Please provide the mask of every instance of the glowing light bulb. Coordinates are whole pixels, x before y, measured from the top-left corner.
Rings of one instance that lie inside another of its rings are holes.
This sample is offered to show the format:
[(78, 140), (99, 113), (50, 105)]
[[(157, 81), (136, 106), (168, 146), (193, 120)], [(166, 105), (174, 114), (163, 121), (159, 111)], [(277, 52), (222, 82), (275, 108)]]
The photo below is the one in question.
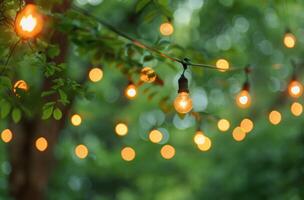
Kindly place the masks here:
[(82, 119), (80, 115), (78, 114), (74, 114), (73, 116), (72, 114), (71, 121), (72, 125), (77, 126), (81, 125), (82, 121)]
[(126, 124), (122, 123), (118, 123), (115, 127), (115, 131), (117, 135), (122, 136), (123, 136), (127, 135), (128, 131), (128, 126)]
[(43, 28), (43, 18), (41, 14), (39, 12), (36, 6), (32, 4), (28, 4), (17, 14), (15, 22), (15, 29), (18, 36), (24, 39), (28, 39), (36, 37), (42, 30)]
[(236, 102), (239, 107), (243, 109), (248, 108), (251, 104), (251, 97), (248, 91), (246, 90), (242, 90), (236, 97)]
[(79, 145), (77, 145), (74, 152), (77, 157), (81, 159), (83, 159), (87, 157), (89, 153), (89, 151), (87, 147), (85, 145), (81, 144)]
[(193, 107), (192, 103), (192, 99), (190, 98), (189, 93), (185, 92), (180, 92), (182, 93), (178, 93), (178, 95), (175, 99), (174, 104), (175, 109), (178, 113), (185, 114), (191, 111)]
[(248, 133), (252, 131), (254, 127), (254, 125), (252, 121), (253, 120), (251, 120), (247, 118), (246, 118), (241, 121), (240, 126), (243, 130), (244, 132)]
[(134, 99), (136, 97), (137, 93), (137, 89), (135, 85), (133, 84), (129, 84), (125, 90), (125, 96), (129, 99)]
[(173, 146), (169, 145), (164, 145), (161, 149), (161, 151), (160, 152), (162, 157), (167, 160), (172, 159), (175, 155), (175, 148)]
[(140, 76), (140, 80), (147, 83), (151, 83), (155, 81), (156, 79), (156, 74), (154, 70), (152, 68), (148, 67), (144, 67), (141, 71)]
[(1, 138), (3, 142), (8, 143), (12, 140), (13, 136), (13, 135), (10, 129), (6, 129), (2, 131), (1, 134)]
[(219, 130), (223, 132), (227, 131), (228, 129), (229, 131), (230, 126), (230, 122), (228, 120), (224, 119), (220, 119), (217, 124)]
[(298, 117), (299, 116), (303, 113), (303, 108), (302, 104), (298, 103), (299, 102), (296, 102), (292, 103), (292, 104), (290, 108), (291, 112), (293, 115)]
[(174, 30), (174, 28), (172, 24), (168, 22), (164, 22), (166, 23), (162, 23), (160, 26), (160, 33), (164, 36), (169, 36), (173, 34)]
[(229, 69), (230, 65), (229, 67), (229, 62), (227, 60), (223, 59), (219, 59), (218, 61), (217, 59), (216, 66), (220, 71), (224, 72)]
[(296, 38), (294, 34), (290, 33), (286, 33), (284, 36), (283, 42), (285, 46), (285, 47), (290, 48), (294, 48), (296, 44)]
[(197, 131), (196, 134), (195, 134), (193, 139), (195, 144), (200, 145), (204, 144), (205, 142), (205, 138), (206, 138), (203, 133), (202, 131)]
[(288, 87), (288, 92), (291, 97), (295, 98), (299, 98), (303, 93), (303, 85), (299, 82), (295, 80), (293, 81), (291, 81)]
[(48, 146), (48, 144), (47, 140), (43, 137), (40, 137), (36, 140), (35, 145), (37, 149), (37, 150), (42, 152), (46, 150)]
[(237, 127), (233, 130), (232, 135), (234, 139), (235, 140), (239, 142), (245, 139), (246, 135), (246, 133), (241, 127)]
[(209, 137), (205, 136), (204, 143), (200, 144), (197, 145), (198, 149), (201, 151), (206, 151), (210, 150), (210, 149), (212, 145), (212, 143)]
[(89, 74), (89, 78), (92, 82), (96, 82), (100, 81), (103, 77), (103, 71), (99, 68), (94, 68), (90, 70)]
[(269, 119), (270, 123), (274, 125), (278, 125), (281, 121), (282, 119), (281, 113), (278, 111), (274, 110), (270, 112), (269, 115)]
[(130, 147), (126, 147), (122, 149), (121, 152), (121, 156), (123, 160), (127, 161), (131, 161), (135, 159), (136, 155), (136, 153), (134, 149)]
[(19, 80), (15, 82), (13, 89), (14, 92), (18, 97), (17, 90), (22, 90), (26, 92), (26, 90), (27, 92), (29, 88), (27, 83), (23, 80)]
[(150, 141), (154, 143), (158, 143), (163, 139), (163, 135), (159, 130), (153, 129), (155, 130), (150, 131), (149, 136)]

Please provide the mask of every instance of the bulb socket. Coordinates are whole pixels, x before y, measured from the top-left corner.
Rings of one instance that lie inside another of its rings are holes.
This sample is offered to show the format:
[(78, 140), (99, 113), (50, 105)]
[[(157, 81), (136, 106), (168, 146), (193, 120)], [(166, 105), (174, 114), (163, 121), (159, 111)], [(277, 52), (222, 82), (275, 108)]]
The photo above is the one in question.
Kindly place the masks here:
[(248, 81), (246, 81), (243, 85), (242, 90), (245, 90), (249, 92), (250, 88), (250, 85)]
[(185, 78), (184, 74), (182, 74), (178, 81), (178, 87), (179, 85), (178, 92), (179, 93), (180, 93), (184, 92), (189, 93), (188, 85), (188, 81), (186, 77)]

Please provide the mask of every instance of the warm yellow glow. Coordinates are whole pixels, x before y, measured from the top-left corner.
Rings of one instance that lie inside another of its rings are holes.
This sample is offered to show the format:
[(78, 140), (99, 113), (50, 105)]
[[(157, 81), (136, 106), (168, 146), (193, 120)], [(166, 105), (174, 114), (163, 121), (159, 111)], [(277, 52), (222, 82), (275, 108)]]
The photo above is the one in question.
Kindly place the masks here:
[(78, 114), (74, 114), (73, 116), (72, 114), (71, 121), (72, 125), (77, 126), (81, 125), (82, 121), (82, 119), (80, 115)]
[(173, 146), (169, 145), (164, 145), (161, 149), (160, 154), (161, 152), (161, 155), (163, 158), (168, 160), (171, 159), (175, 156), (175, 148)]
[(298, 103), (299, 102), (294, 102), (291, 106), (290, 110), (291, 108), (291, 113), (295, 116), (299, 116), (301, 115), (303, 111), (303, 107), (302, 104)]
[(185, 114), (191, 111), (193, 106), (192, 104), (192, 100), (189, 95), (190, 94), (186, 92), (183, 92), (179, 93), (175, 99), (174, 104), (175, 110), (180, 113)]
[(223, 72), (229, 69), (230, 66), (228, 61), (224, 59), (219, 59), (218, 61), (217, 59), (216, 66), (219, 70)]
[(36, 6), (32, 4), (28, 4), (17, 14), (15, 22), (15, 28), (16, 32), (21, 38), (26, 39), (33, 38), (35, 37), (42, 31), (43, 27), (43, 19), (42, 15), (38, 11)]
[(126, 124), (122, 123), (118, 123), (115, 127), (115, 131), (117, 135), (122, 136), (123, 136), (127, 135), (128, 131), (128, 126)]
[(29, 88), (27, 83), (23, 80), (19, 80), (15, 82), (13, 89), (13, 90), (16, 95), (17, 89), (25, 91), (28, 91)]
[(199, 150), (203, 151), (207, 151), (211, 148), (212, 144), (212, 143), (209, 137), (205, 136), (205, 139), (203, 144), (199, 144), (196, 146), (200, 149)]
[(89, 78), (92, 82), (96, 82), (100, 81), (103, 77), (103, 71), (99, 68), (94, 68), (90, 70), (89, 74)]
[(282, 118), (281, 113), (275, 110), (273, 111), (271, 111), (269, 115), (269, 119), (270, 123), (272, 123), (274, 125), (278, 125), (281, 121)]
[(164, 36), (169, 36), (173, 34), (174, 30), (174, 28), (172, 24), (168, 22), (164, 22), (166, 23), (162, 23), (160, 26), (160, 33)]
[(283, 39), (284, 45), (288, 48), (294, 48), (296, 44), (296, 39), (295, 35), (294, 35), (291, 33), (286, 33), (284, 37), (284, 41)]
[(219, 130), (223, 132), (225, 132), (225, 131), (229, 130), (230, 126), (230, 122), (226, 119), (220, 119), (217, 124)]
[(239, 107), (244, 109), (249, 107), (251, 104), (251, 97), (248, 91), (246, 90), (242, 90), (236, 97), (236, 102)]
[(87, 157), (89, 152), (88, 149), (85, 145), (81, 144), (77, 146), (76, 146), (75, 150), (75, 154), (78, 158), (83, 159)]
[(149, 138), (151, 142), (155, 143), (159, 143), (163, 138), (163, 134), (158, 130), (155, 129), (153, 130), (149, 133)]
[(48, 144), (47, 140), (43, 137), (40, 137), (36, 140), (35, 145), (37, 149), (38, 150), (42, 152), (46, 150), (48, 146)]
[(134, 160), (135, 156), (136, 158), (136, 153), (134, 149), (130, 147), (126, 147), (121, 150), (121, 155), (122, 159), (126, 161), (130, 161)]
[(205, 137), (202, 131), (197, 131), (196, 134), (195, 134), (193, 139), (195, 144), (200, 145), (204, 144), (205, 142)]
[(147, 83), (151, 83), (155, 81), (156, 77), (156, 73), (155, 72), (152, 68), (148, 67), (144, 67), (141, 71), (140, 76), (140, 80)]
[(1, 134), (1, 138), (3, 142), (8, 143), (12, 140), (13, 136), (13, 135), (10, 129), (6, 129), (2, 131)]
[(240, 127), (236, 127), (233, 131), (232, 133), (234, 140), (239, 141), (241, 141), (245, 139), (246, 135), (245, 131)]
[(135, 98), (137, 94), (137, 90), (135, 85), (133, 84), (129, 84), (125, 90), (125, 96), (129, 99), (133, 99)]
[(291, 81), (288, 87), (288, 92), (291, 97), (298, 98), (303, 94), (303, 86), (300, 82), (293, 80), (295, 81)]
[(246, 118), (242, 120), (240, 124), (240, 126), (243, 130), (244, 131), (247, 133), (251, 132), (254, 127), (254, 123), (252, 122), (253, 121), (247, 118)]

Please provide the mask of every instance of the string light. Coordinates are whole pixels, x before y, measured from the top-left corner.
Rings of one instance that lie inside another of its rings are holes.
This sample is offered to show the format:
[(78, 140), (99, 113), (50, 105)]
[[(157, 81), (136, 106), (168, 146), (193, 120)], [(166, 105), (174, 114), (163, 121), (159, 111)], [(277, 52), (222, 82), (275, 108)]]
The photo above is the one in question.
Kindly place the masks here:
[(174, 28), (172, 24), (168, 22), (164, 22), (166, 23), (162, 23), (160, 26), (160, 33), (164, 36), (169, 36), (173, 34), (174, 30)]
[(295, 80), (292, 80), (289, 84), (288, 88), (288, 92), (291, 97), (295, 98), (299, 98), (303, 93), (303, 85), (299, 82)]
[(283, 42), (285, 46), (285, 47), (290, 48), (294, 48), (296, 44), (296, 39), (295, 35), (289, 32), (286, 32), (284, 36)]
[(240, 126), (243, 130), (244, 132), (248, 133), (252, 131), (254, 127), (254, 123), (252, 122), (253, 121), (247, 118), (246, 118), (242, 120), (240, 124)]
[(240, 127), (236, 127), (233, 131), (232, 133), (234, 140), (238, 141), (239, 142), (245, 139), (246, 135), (245, 131)]
[(84, 145), (82, 144), (80, 144), (76, 146), (75, 151), (76, 152), (74, 152), (77, 157), (81, 159), (84, 159), (88, 156), (89, 152), (88, 148)]
[(99, 82), (103, 77), (103, 71), (99, 68), (94, 68), (90, 70), (89, 73), (89, 79), (93, 82)]
[(8, 143), (12, 140), (13, 136), (13, 135), (10, 129), (6, 129), (2, 131), (1, 134), (1, 138), (3, 142)]
[(218, 61), (217, 59), (216, 66), (219, 70), (220, 71), (224, 72), (228, 70), (230, 66), (229, 67), (229, 62), (227, 60), (223, 59), (219, 59)]
[(128, 131), (128, 126), (126, 124), (122, 123), (118, 123), (115, 127), (115, 131), (117, 135), (122, 136), (123, 136), (127, 135)]
[(274, 125), (278, 125), (281, 121), (282, 119), (281, 113), (278, 111), (274, 110), (270, 112), (269, 115), (269, 119), (270, 123)]
[(23, 39), (28, 39), (36, 37), (42, 30), (43, 28), (43, 18), (41, 14), (39, 12), (36, 6), (32, 4), (28, 4), (19, 12), (18, 12), (16, 17), (15, 24), (15, 30), (18, 36), (22, 38)]
[(46, 150), (48, 146), (48, 144), (47, 140), (43, 137), (40, 137), (36, 140), (35, 145), (37, 149), (37, 150), (42, 152)]
[(303, 111), (303, 107), (302, 104), (298, 103), (299, 102), (296, 102), (292, 103), (292, 104), (290, 108), (292, 114), (297, 117), (301, 115)]
[(161, 149), (161, 151), (160, 152), (162, 157), (167, 160), (172, 159), (175, 155), (175, 148), (173, 146), (169, 145), (164, 145)]
[(135, 159), (136, 155), (136, 153), (134, 149), (130, 147), (126, 147), (122, 149), (121, 152), (121, 156), (123, 160), (127, 161), (131, 161)]
[(227, 132), (225, 131), (229, 130), (230, 126), (230, 122), (226, 119), (220, 119), (217, 124), (219, 130), (223, 132)]
[(210, 149), (212, 145), (211, 139), (209, 137), (205, 136), (204, 141), (204, 143), (200, 144), (197, 145), (198, 149), (201, 151), (206, 151), (210, 150)]
[(156, 74), (154, 70), (152, 68), (148, 67), (144, 67), (141, 71), (140, 76), (140, 80), (147, 83), (151, 83), (155, 81), (156, 79)]
[(191, 111), (193, 107), (192, 100), (189, 95), (188, 85), (188, 81), (184, 75), (185, 74), (182, 74), (178, 81), (178, 87), (179, 85), (178, 94), (174, 101), (174, 107), (177, 112), (183, 114), (185, 114)]
[(149, 136), (150, 141), (154, 143), (158, 143), (163, 139), (163, 135), (159, 130), (153, 129), (155, 130), (150, 131)]
[(72, 125), (76, 126), (80, 126), (82, 122), (82, 119), (80, 115), (78, 114), (74, 114), (73, 116), (72, 114), (71, 121)]
[(134, 99), (136, 97), (137, 93), (137, 89), (135, 85), (131, 83), (126, 87), (125, 92), (125, 96), (129, 99)]
[(15, 82), (13, 89), (14, 93), (17, 94), (17, 90), (21, 90), (26, 92), (26, 90), (27, 92), (29, 88), (27, 83), (23, 80), (19, 80)]
[(236, 102), (239, 107), (243, 109), (245, 109), (249, 107), (250, 107), (251, 103), (251, 97), (249, 93), (249, 91), (244, 89), (245, 90), (241, 90), (239, 94), (236, 97)]

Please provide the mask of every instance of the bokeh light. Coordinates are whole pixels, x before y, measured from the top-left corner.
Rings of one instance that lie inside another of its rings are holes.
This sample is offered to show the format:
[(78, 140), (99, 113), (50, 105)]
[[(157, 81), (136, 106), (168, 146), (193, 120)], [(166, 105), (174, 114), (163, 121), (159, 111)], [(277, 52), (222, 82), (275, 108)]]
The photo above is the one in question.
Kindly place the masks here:
[(75, 150), (75, 154), (78, 158), (83, 159), (87, 157), (89, 153), (88, 149), (85, 145), (81, 144), (80, 144), (76, 146)]
[(118, 123), (115, 127), (115, 131), (117, 135), (122, 136), (123, 136), (127, 135), (128, 131), (128, 126), (124, 123)]
[(220, 71), (224, 72), (229, 69), (230, 66), (228, 61), (224, 59), (219, 59), (218, 61), (217, 59), (216, 66), (219, 70)]
[(291, 81), (288, 87), (288, 92), (291, 97), (298, 98), (303, 94), (303, 86), (300, 82), (293, 80), (295, 81)]
[(174, 28), (172, 24), (168, 22), (164, 22), (166, 23), (162, 23), (160, 26), (160, 33), (164, 36), (169, 36), (173, 34), (174, 30)]
[(296, 44), (296, 39), (295, 35), (294, 35), (291, 33), (286, 33), (284, 36), (283, 42), (285, 46), (285, 47), (290, 48), (294, 48)]
[(13, 135), (10, 129), (6, 129), (2, 131), (1, 134), (1, 138), (3, 142), (8, 143), (13, 139)]
[(71, 121), (72, 125), (77, 126), (81, 125), (82, 121), (82, 117), (78, 114), (74, 114), (73, 116), (72, 114)]
[(253, 130), (254, 126), (254, 125), (253, 121), (247, 118), (246, 118), (242, 120), (240, 124), (240, 126), (243, 130), (244, 131), (247, 133), (251, 132)]
[(281, 121), (282, 119), (281, 113), (278, 111), (274, 110), (270, 112), (269, 115), (269, 119), (270, 123), (274, 125), (278, 125)]
[(29, 88), (27, 83), (25, 83), (27, 82), (23, 80), (20, 80), (16, 81), (14, 85), (13, 90), (15, 94), (17, 93), (17, 89), (25, 91), (28, 91)]
[(174, 101), (174, 107), (177, 112), (183, 114), (185, 114), (191, 111), (193, 107), (192, 99), (190, 98), (189, 93), (185, 92), (180, 92), (182, 93), (178, 93), (178, 94)]
[(149, 136), (150, 141), (154, 143), (158, 143), (161, 142), (162, 138), (163, 140), (163, 136), (162, 132), (158, 131), (160, 130), (153, 129), (155, 130), (150, 131)]
[(175, 156), (175, 148), (173, 146), (169, 145), (164, 145), (161, 149), (160, 154), (161, 152), (161, 155), (163, 158), (168, 160), (171, 159)]
[(239, 142), (245, 139), (246, 135), (246, 133), (241, 127), (237, 127), (233, 130), (232, 135), (234, 139), (235, 140)]
[(217, 124), (219, 130), (223, 132), (227, 132), (225, 131), (229, 130), (230, 126), (230, 122), (226, 119), (220, 119)]
[(209, 137), (205, 136), (205, 139), (203, 144), (198, 144), (197, 146), (200, 151), (206, 151), (210, 150), (210, 149), (212, 145), (211, 139)]
[(103, 71), (99, 68), (94, 68), (90, 70), (89, 73), (89, 78), (92, 82), (96, 82), (100, 81), (103, 77)]
[(195, 134), (193, 139), (195, 144), (197, 145), (201, 145), (205, 143), (205, 137), (202, 131), (197, 131), (196, 134)]
[(37, 149), (37, 150), (42, 152), (46, 150), (48, 146), (48, 142), (47, 142), (46, 138), (42, 137), (40, 137), (36, 140), (35, 145)]
[(137, 93), (137, 89), (135, 85), (134, 84), (130, 84), (126, 87), (125, 92), (125, 96), (129, 99), (134, 99), (136, 97)]
[(294, 116), (298, 116), (297, 117), (301, 115), (303, 111), (303, 107), (302, 104), (298, 103), (299, 102), (296, 102), (292, 103), (292, 104), (290, 108), (291, 112)]
[(127, 161), (131, 161), (135, 159), (136, 155), (136, 153), (134, 149), (130, 147), (126, 147), (122, 149), (121, 152), (121, 156), (123, 160)]
[(140, 80), (147, 83), (151, 83), (155, 81), (156, 77), (156, 73), (155, 72), (152, 68), (148, 67), (144, 67), (141, 71), (140, 76)]
[(251, 104), (251, 97), (248, 91), (246, 90), (242, 90), (236, 97), (236, 102), (238, 106), (239, 107), (243, 109), (248, 108)]

